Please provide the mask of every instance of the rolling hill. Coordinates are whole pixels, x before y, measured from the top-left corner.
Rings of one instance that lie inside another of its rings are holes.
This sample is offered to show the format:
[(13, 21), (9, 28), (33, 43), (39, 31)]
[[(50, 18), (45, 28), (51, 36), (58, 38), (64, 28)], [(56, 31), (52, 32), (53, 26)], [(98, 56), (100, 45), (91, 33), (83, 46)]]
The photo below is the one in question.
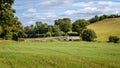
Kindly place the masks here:
[(109, 36), (111, 35), (114, 36), (112, 35), (117, 36), (119, 36), (120, 38), (120, 18), (113, 18), (109, 19), (106, 19), (92, 24), (86, 27), (89, 27), (87, 28), (94, 30), (96, 32), (97, 36), (97, 40), (100, 41), (107, 41)]

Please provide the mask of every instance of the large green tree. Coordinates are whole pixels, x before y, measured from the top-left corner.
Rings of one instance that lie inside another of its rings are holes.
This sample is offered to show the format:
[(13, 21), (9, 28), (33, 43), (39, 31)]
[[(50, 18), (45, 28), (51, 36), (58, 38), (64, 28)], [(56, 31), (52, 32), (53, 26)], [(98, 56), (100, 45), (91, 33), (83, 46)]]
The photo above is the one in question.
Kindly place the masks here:
[(5, 39), (12, 39), (17, 40), (17, 38), (25, 36), (25, 34), (23, 30), (21, 22), (18, 20), (19, 19), (14, 16), (15, 11), (16, 10), (12, 8), (13, 2), (14, 4), (14, 0), (0, 0), (0, 25), (2, 29), (1, 37)]
[(61, 31), (65, 32), (66, 33), (70, 31), (72, 31), (72, 27), (71, 20), (68, 18), (65, 18), (61, 19), (55, 20), (55, 25), (58, 25)]
[(35, 27), (32, 25), (24, 27), (25, 33), (28, 34), (34, 34), (35, 32)]
[(53, 35), (56, 36), (61, 36), (65, 33), (61, 31), (58, 25), (54, 25), (53, 28)]
[(35, 30), (36, 34), (41, 34), (49, 32), (48, 31), (48, 24), (47, 23), (43, 23), (39, 21), (37, 22), (36, 23)]
[(88, 28), (86, 27), (89, 23), (89, 22), (83, 19), (79, 19), (81, 20), (77, 20), (72, 24), (73, 26), (72, 30), (75, 32), (78, 32), (81, 36), (81, 34), (83, 30), (84, 29)]

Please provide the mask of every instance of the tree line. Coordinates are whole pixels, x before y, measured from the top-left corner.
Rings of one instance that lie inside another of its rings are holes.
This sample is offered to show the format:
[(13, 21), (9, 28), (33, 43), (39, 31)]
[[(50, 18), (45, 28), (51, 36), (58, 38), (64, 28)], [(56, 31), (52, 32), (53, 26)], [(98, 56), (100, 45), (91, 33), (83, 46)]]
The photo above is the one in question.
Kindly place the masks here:
[(79, 36), (79, 35), (83, 29), (88, 28), (85, 26), (89, 25), (89, 22), (85, 20), (79, 19), (81, 20), (78, 20), (73, 23), (71, 21), (69, 18), (62, 18), (64, 19), (59, 19), (54, 21), (54, 25), (48, 25), (47, 23), (43, 23), (39, 21), (37, 22), (36, 22), (35, 26), (33, 25), (27, 26), (24, 28), (25, 32), (28, 36), (26, 36), (30, 38), (34, 37), (32, 38), (37, 37), (44, 37), (59, 36), (65, 36), (69, 35), (72, 36), (70, 35), (75, 36)]
[(109, 15), (103, 15), (99, 16), (97, 15), (94, 17), (88, 20), (91, 24), (105, 19), (114, 18), (120, 18), (120, 15), (116, 14), (113, 14)]

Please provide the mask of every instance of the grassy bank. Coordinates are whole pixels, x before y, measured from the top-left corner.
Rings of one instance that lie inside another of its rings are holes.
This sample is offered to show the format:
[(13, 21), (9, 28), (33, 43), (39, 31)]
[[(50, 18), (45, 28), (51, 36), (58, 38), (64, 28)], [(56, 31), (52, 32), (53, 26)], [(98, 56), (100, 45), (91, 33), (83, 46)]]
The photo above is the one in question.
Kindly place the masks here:
[(0, 68), (120, 68), (120, 44), (107, 43), (87, 42), (13, 42), (1, 42), (0, 45)]
[(110, 19), (106, 19), (102, 21), (97, 22), (88, 26), (88, 28), (89, 28), (93, 30), (97, 33), (97, 38), (98, 36), (97, 40), (100, 41), (107, 41), (109, 36), (111, 35), (115, 36), (113, 35), (118, 36), (120, 37), (120, 29), (119, 31), (120, 27), (120, 18), (112, 18)]

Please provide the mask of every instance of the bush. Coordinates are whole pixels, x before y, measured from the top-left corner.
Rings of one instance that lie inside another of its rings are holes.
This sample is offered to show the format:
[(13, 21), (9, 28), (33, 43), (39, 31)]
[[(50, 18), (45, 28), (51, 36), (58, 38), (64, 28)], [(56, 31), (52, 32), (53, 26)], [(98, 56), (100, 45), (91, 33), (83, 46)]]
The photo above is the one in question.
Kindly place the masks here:
[(5, 35), (4, 39), (7, 40), (12, 40), (12, 35)]
[(46, 34), (30, 34), (26, 37), (29, 38), (41, 38), (46, 37)]
[(0, 38), (0, 40), (5, 40), (2, 38)]
[(18, 38), (17, 42), (18, 41), (25, 41), (25, 39), (23, 38)]
[(117, 36), (109, 36), (109, 42), (118, 43), (120, 38)]
[(0, 36), (3, 30), (1, 26), (0, 27)]
[(97, 38), (96, 34), (93, 30), (89, 29), (84, 29), (81, 35), (82, 39), (82, 40), (87, 41), (92, 41), (96, 38)]
[(54, 31), (53, 36), (64, 36), (66, 34), (64, 32), (60, 31), (59, 32), (55, 32)]
[(71, 36), (78, 36), (80, 35), (76, 32), (68, 32), (68, 35)]
[(46, 37), (51, 37), (52, 36), (51, 32), (47, 32), (46, 35)]

